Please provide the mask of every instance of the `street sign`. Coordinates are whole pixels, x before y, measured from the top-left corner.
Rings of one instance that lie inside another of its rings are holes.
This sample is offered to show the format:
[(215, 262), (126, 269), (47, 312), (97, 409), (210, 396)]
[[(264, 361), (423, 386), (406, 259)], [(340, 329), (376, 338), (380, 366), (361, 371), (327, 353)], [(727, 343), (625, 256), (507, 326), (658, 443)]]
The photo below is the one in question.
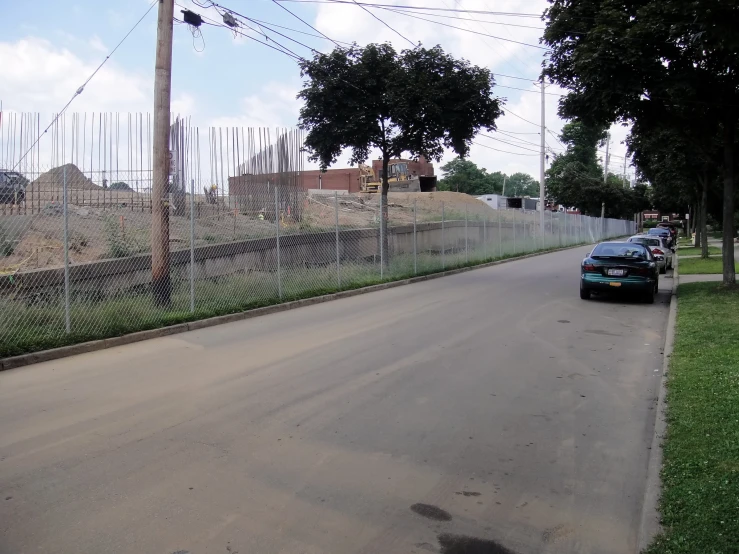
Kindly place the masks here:
[(685, 214), (685, 219), (688, 220), (690, 219), (690, 214), (688, 213)]

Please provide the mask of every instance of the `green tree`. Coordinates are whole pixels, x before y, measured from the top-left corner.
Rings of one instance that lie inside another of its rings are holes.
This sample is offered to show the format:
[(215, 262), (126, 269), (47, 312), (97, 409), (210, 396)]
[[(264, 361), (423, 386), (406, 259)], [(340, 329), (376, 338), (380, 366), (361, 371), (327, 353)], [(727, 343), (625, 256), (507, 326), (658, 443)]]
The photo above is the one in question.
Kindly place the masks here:
[(619, 218), (631, 218), (634, 213), (647, 208), (649, 203), (645, 185), (633, 189), (625, 187), (621, 177), (610, 173), (604, 183), (604, 168), (598, 164), (598, 147), (606, 137), (606, 130), (601, 127), (590, 126), (580, 121), (573, 121), (564, 125), (559, 141), (567, 148), (563, 154), (555, 154), (552, 164), (546, 173), (548, 198), (554, 202), (579, 209), (583, 214), (599, 217), (604, 206), (606, 217)]
[(504, 175), (500, 172), (489, 174), (485, 168), (479, 168), (474, 162), (458, 157), (440, 167), (445, 176), (438, 182), (438, 190), (453, 191), (478, 196), (488, 194), (498, 194), (502, 191)]
[(714, 137), (720, 140), (723, 180), (723, 283), (732, 286), (736, 284), (733, 247), (735, 199), (734, 182), (737, 124), (739, 109), (739, 40), (735, 30), (739, 25), (739, 11), (734, 0), (629, 0), (618, 2), (611, 0), (550, 0), (551, 4), (545, 15), (546, 23), (544, 42), (552, 49), (544, 73), (570, 92), (560, 103), (560, 114), (568, 118), (578, 117), (596, 126), (606, 126), (616, 121), (634, 123), (647, 116), (653, 121), (657, 115), (676, 129), (685, 128), (695, 131), (694, 137)]
[(113, 190), (132, 191), (131, 187), (126, 183), (125, 182), (117, 181), (119, 182), (114, 182), (110, 185), (109, 190)]
[(522, 172), (517, 172), (508, 177), (507, 178), (505, 187), (507, 196), (516, 197), (522, 196), (539, 197), (539, 182), (530, 175)]
[(306, 79), (298, 97), (305, 102), (300, 112), (299, 126), (306, 131), (305, 146), (312, 161), (317, 161), (324, 170), (335, 162), (344, 149), (351, 150), (350, 163), (360, 163), (368, 159), (372, 149), (379, 149), (383, 160), (382, 193), (384, 211), (380, 225), (387, 226), (388, 162), (406, 152), (414, 157), (421, 156), (438, 161), (447, 147), (462, 157), (468, 154), (471, 141), (479, 130), (495, 131), (495, 121), (501, 114), (501, 101), (492, 95), (493, 79), (489, 70), (449, 56), (438, 46), (428, 49), (419, 46), (398, 53), (388, 43), (335, 49), (327, 54), (315, 53), (313, 58), (300, 62), (301, 75)]

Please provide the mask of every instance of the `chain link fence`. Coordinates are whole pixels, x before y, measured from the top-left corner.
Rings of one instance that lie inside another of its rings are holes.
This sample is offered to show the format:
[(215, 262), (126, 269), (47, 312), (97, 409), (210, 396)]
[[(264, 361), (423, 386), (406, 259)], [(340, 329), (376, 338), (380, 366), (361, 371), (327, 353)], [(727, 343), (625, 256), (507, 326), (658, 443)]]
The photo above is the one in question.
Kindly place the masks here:
[(0, 356), (73, 342), (115, 335), (345, 289), (436, 272), (541, 250), (589, 242), (633, 233), (633, 223), (546, 211), (542, 228), (537, 211), (495, 210), (472, 198), (452, 193), (389, 194), (386, 226), (381, 225), (381, 196), (365, 194), (281, 192), (279, 185), (270, 185), (246, 199), (236, 197), (214, 203), (192, 183), (182, 210), (169, 209), (170, 302), (163, 306), (153, 301), (151, 286), (151, 248), (152, 210), (133, 192), (87, 194), (83, 181), (68, 180), (66, 194), (48, 188), (40, 210), (26, 211), (23, 206), (6, 205), (0, 221)]
[[(305, 190), (300, 177), (303, 170), (300, 131), (252, 129), (209, 129), (202, 136), (184, 120), (173, 121), (171, 177), (158, 188), (152, 180), (148, 116), (72, 116), (66, 128), (63, 119), (51, 132), (49, 142), (39, 141), (38, 117), (17, 117), (32, 134), (11, 134), (8, 127), (0, 130), (0, 281), (0, 357), (132, 332), (375, 283), (412, 277), (521, 254), (631, 234), (633, 223), (545, 211), (543, 226), (538, 212), (493, 209), (475, 198), (452, 192), (390, 193), (385, 207), (379, 194)], [(166, 270), (165, 279), (153, 277), (162, 263)], [(167, 191), (162, 199), (153, 198), (153, 189)], [(44, 168), (42, 158), (53, 162)]]

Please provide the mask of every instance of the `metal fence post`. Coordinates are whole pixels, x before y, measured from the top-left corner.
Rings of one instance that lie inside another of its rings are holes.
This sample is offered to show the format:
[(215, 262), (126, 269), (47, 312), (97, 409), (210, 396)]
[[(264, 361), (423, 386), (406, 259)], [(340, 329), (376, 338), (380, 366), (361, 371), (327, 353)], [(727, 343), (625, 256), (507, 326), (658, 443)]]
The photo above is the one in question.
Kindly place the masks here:
[(551, 242), (550, 240), (550, 245), (553, 245), (553, 238), (554, 234), (553, 223), (553, 211), (550, 211), (550, 236)]
[(338, 197), (338, 193), (336, 190), (334, 194), (335, 206), (335, 238), (336, 260), (337, 278), (337, 282), (339, 289), (341, 286), (340, 259), (339, 227), (339, 212)]
[(191, 179), (190, 195), (191, 199), (190, 206), (190, 281), (190, 310), (193, 314), (195, 310), (195, 255), (194, 251), (195, 235), (195, 223), (194, 216), (195, 204), (194, 183), (194, 179)]
[(513, 214), (513, 253), (515, 256), (516, 252), (516, 220), (515, 215), (516, 211), (514, 207)]
[(487, 221), (489, 217), (489, 214), (486, 214), (485, 219), (483, 219), (483, 244), (484, 248), (483, 255), (484, 259), (488, 259), (488, 255), (487, 232)]
[(443, 200), (441, 205), (442, 209), (442, 232), (441, 240), (442, 262), (442, 269), (445, 269), (445, 205)]
[(418, 199), (414, 198), (413, 219), (413, 245), (414, 267), (414, 275), (418, 274), (417, 273), (417, 200)]
[(65, 312), (65, 330), (68, 335), (71, 331), (70, 302), (70, 286), (69, 263), (68, 211), (68, 192), (66, 167), (66, 163), (63, 167), (63, 207), (64, 227), (63, 231), (64, 249), (64, 290)]
[(280, 250), (280, 240), (279, 217), (278, 185), (275, 185), (274, 192), (275, 213), (276, 235), (276, 256), (277, 270), (278, 292), (278, 297), (281, 301), (282, 297), (281, 267)]
[(502, 235), (501, 214), (501, 210), (500, 206), (497, 210), (498, 220), (498, 226), (499, 252), (499, 256), (501, 259), (503, 255), (502, 248)]
[(386, 223), (384, 219), (384, 202), (385, 196), (381, 194), (380, 197), (380, 258), (380, 276), (382, 280), (384, 277), (384, 258), (385, 254), (384, 249), (384, 230)]
[(465, 205), (465, 251), (466, 263), (469, 263), (468, 230), (468, 207), (469, 206)]

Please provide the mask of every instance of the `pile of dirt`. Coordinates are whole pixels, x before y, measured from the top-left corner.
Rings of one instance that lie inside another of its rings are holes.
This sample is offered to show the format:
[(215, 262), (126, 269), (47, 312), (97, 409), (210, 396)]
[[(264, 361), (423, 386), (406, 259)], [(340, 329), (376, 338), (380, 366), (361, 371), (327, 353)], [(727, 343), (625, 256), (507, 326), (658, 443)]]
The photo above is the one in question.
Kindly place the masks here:
[(59, 189), (63, 189), (65, 178), (68, 189), (83, 190), (102, 190), (101, 186), (97, 185), (90, 179), (83, 174), (76, 165), (70, 163), (52, 169), (42, 174), (27, 187), (27, 193), (39, 190), (48, 191)]

